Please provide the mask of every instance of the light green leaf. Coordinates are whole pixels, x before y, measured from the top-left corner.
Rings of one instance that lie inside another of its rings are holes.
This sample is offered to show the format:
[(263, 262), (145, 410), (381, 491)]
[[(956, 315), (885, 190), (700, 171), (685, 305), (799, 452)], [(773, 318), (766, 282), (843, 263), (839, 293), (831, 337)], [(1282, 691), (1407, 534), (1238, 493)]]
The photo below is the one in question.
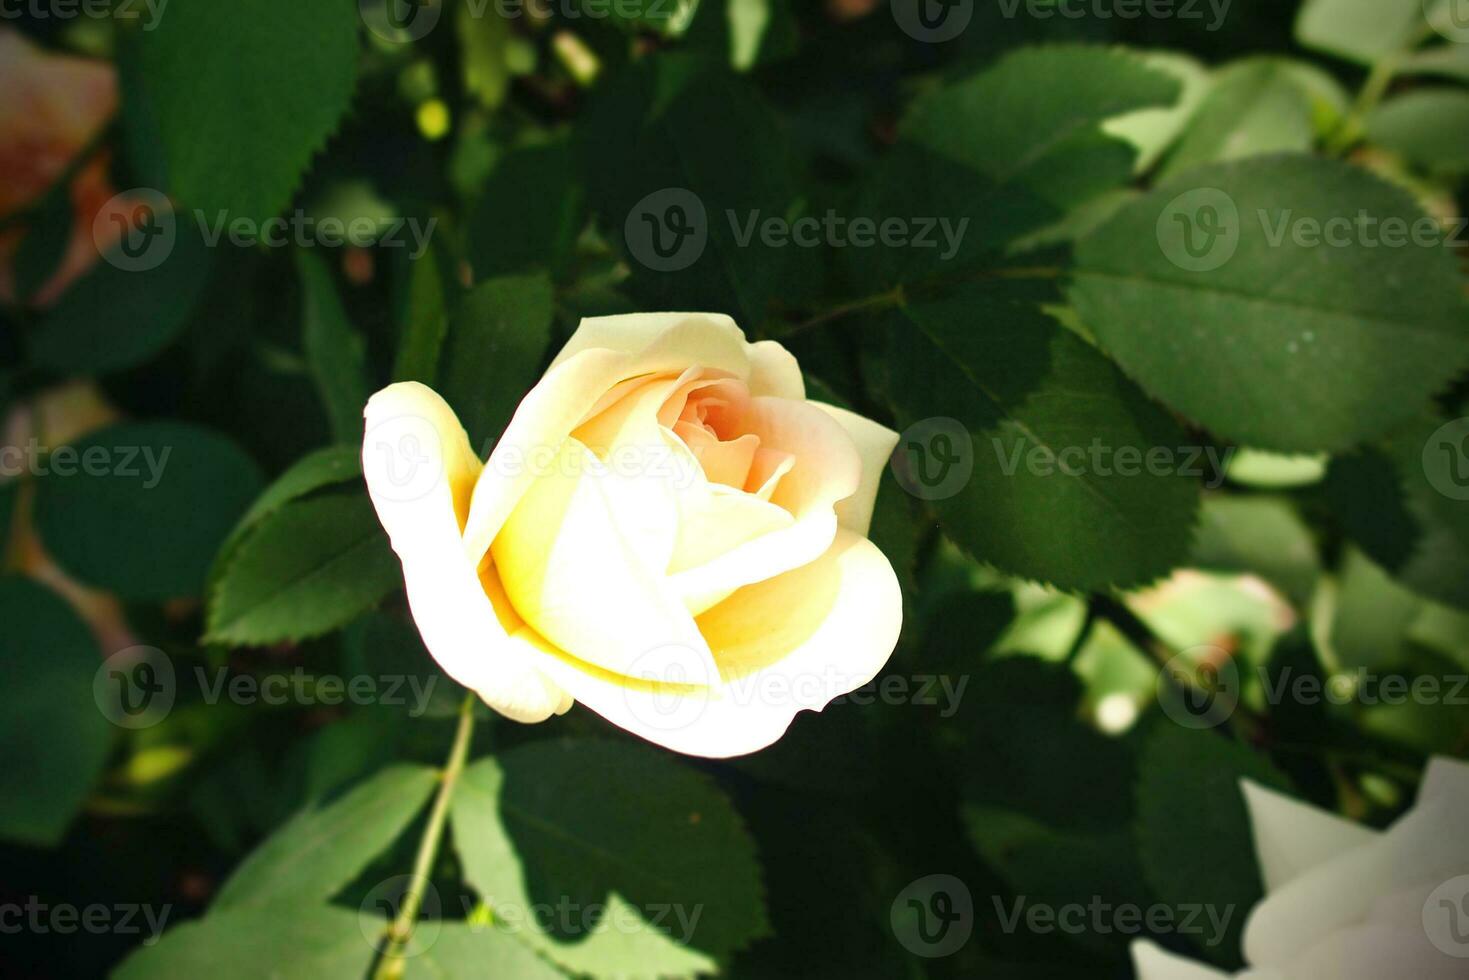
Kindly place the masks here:
[(1216, 571), (1244, 574), (1258, 574), (1278, 587), (1301, 609), (1309, 602), (1320, 573), (1320, 563), (1315, 542), (1310, 530), (1290, 502), (1284, 498), (1264, 495), (1236, 496), (1213, 495), (1206, 497), (1189, 564)]
[(1125, 140), (1133, 145), (1137, 152), (1134, 171), (1140, 173), (1150, 170), (1180, 135), (1213, 86), (1214, 80), (1202, 63), (1189, 56), (1172, 52), (1144, 52), (1140, 55), (1148, 66), (1169, 74), (1181, 83), (1181, 93), (1175, 105), (1163, 108), (1140, 109), (1106, 121), (1101, 128), (1105, 133)]
[(1469, 92), (1456, 89), (1422, 89), (1401, 95), (1382, 104), (1367, 119), (1367, 135), (1372, 142), (1402, 155), (1412, 162), (1434, 172), (1460, 173), (1469, 168)]
[[(1443, 247), (1374, 247), (1365, 239), (1391, 218), (1405, 233), (1424, 218), (1410, 195), (1357, 168), (1323, 159), (1283, 156), (1247, 160), (1195, 170), (1136, 201), (1078, 244), (1071, 301), (1103, 347), (1152, 394), (1224, 437), (1259, 448), (1289, 452), (1340, 449), (1380, 434), (1411, 413), (1469, 360), (1469, 343), (1463, 330), (1465, 306), (1453, 257)], [(1366, 232), (1361, 214), (1374, 223)]]
[(50, 454), (49, 473), (37, 481), (35, 522), (42, 539), (57, 562), (79, 579), (131, 599), (158, 600), (200, 594), (214, 553), (259, 489), (261, 479), (255, 464), (232, 442), (211, 430), (178, 421), (117, 424), (92, 434), (63, 451), (76, 454), (67, 470), (63, 472), (60, 448)]
[(1461, 44), (1449, 44), (1426, 50), (1416, 54), (1403, 63), (1399, 70), (1403, 75), (1423, 75), (1445, 77), (1469, 83), (1469, 45)]
[[(1286, 788), (1286, 781), (1265, 758), (1209, 729), (1187, 729), (1160, 718), (1148, 736), (1137, 765), (1137, 793), (1136, 839), (1144, 874), (1157, 901), (1177, 909), (1194, 903), (1220, 910), (1234, 908), (1225, 936), (1210, 944), (1207, 931), (1191, 936), (1205, 955), (1227, 966), (1238, 965), (1244, 915), (1264, 894), (1256, 865), (1251, 828), (1239, 782), (1244, 777), (1274, 788)], [(1230, 860), (1219, 860), (1221, 854), (1233, 855)]]
[(99, 775), (111, 743), (111, 727), (93, 697), (93, 680), (101, 665), (96, 642), (88, 628), (56, 593), (28, 579), (0, 577), (0, 622), (7, 624), (0, 636), (0, 671), (7, 697), (0, 712), (0, 742), (6, 746), (7, 762), (0, 770), (0, 838), (36, 846), (57, 844)]
[(1304, 47), (1365, 64), (1371, 64), (1408, 48), (1424, 26), (1424, 0), (1306, 0), (1299, 12), (1295, 26), (1295, 37)]
[(235, 549), (214, 588), (209, 607), (207, 641), (236, 645), (261, 645), (315, 636), (342, 627), (401, 584), (400, 569), (366, 495), (337, 496), (287, 503), (260, 522), (256, 529)]
[(296, 252), (297, 267), (304, 293), (303, 326), (305, 355), (336, 441), (345, 444), (359, 444), (363, 429), (363, 412), (368, 393), (365, 341), (348, 320), (327, 267), (318, 257), (303, 249)]
[[(1031, 286), (990, 282), (972, 283), (941, 299), (913, 302), (889, 318), (888, 382), (901, 428), (909, 431), (910, 443), (900, 445), (921, 481), (923, 468), (943, 463), (946, 446), (919, 424), (929, 419), (953, 418), (970, 438), (949, 450), (972, 460), (972, 474), (958, 486), (945, 487), (941, 481), (923, 491), (947, 534), (975, 557), (1006, 572), (1072, 589), (1141, 585), (1167, 572), (1185, 557), (1198, 499), (1198, 478), (1182, 472), (1188, 437), (1096, 350), (1039, 311), (1040, 298)], [(1155, 446), (1170, 455), (1172, 469), (1143, 466)]]
[(1217, 73), (1208, 92), (1167, 159), (1160, 175), (1165, 179), (1198, 165), (1284, 151), (1308, 151), (1315, 137), (1311, 100), (1297, 79), (1294, 63), (1278, 58), (1254, 58), (1225, 67)]
[(1408, 635), (1411, 627), (1428, 603), (1424, 599), (1391, 579), (1387, 572), (1354, 548), (1347, 552), (1341, 571), (1330, 635), (1330, 645), (1340, 667), (1349, 671), (1364, 668), (1375, 671), (1402, 665), (1406, 659)]
[(428, 766), (396, 765), (386, 768), (328, 805), (312, 807), (295, 816), (248, 857), (223, 886), (209, 912), (211, 919), (249, 908), (268, 909), (288, 906), (297, 910), (325, 901), (348, 884), (402, 834), (426, 802), (437, 783), (437, 772)]
[(481, 926), (460, 922), (444, 922), (430, 946), (421, 953), (407, 960), (406, 980), (480, 980), (490, 977), (512, 980), (562, 980), (565, 975), (510, 934), (488, 925)]
[(161, 942), (136, 949), (111, 976), (118, 980), (256, 980), (264, 975), (276, 980), (361, 980), (373, 960), (375, 950), (364, 933), (363, 918), (355, 911), (327, 906), (291, 905), (246, 908), (179, 925), (165, 934)]
[(485, 281), (463, 297), (451, 315), (442, 366), (442, 393), (459, 417), (477, 450), (482, 450), (503, 432), (521, 399), (536, 382), (549, 343), (553, 309), (552, 286), (544, 274), (528, 274)]
[[(469, 766), (454, 797), (451, 820), (466, 878), (492, 910), (496, 921), (531, 947), (570, 972), (600, 976), (656, 976), (709, 972), (767, 930), (759, 866), (752, 841), (730, 803), (699, 774), (667, 755), (639, 746), (594, 739), (538, 742)], [(540, 910), (568, 902), (569, 915), (548, 915)]]
[(394, 381), (418, 381), (431, 387), (436, 384), (439, 358), (448, 327), (446, 286), (437, 250), (430, 246), (419, 259), (411, 261), (406, 299), (402, 308), (399, 345), (396, 353), (392, 376)]
[(139, 38), (140, 74), (147, 93), (127, 93), (146, 99), (161, 140), (169, 190), (185, 207), (202, 209), (212, 218), (217, 211), (228, 211), (228, 219), (266, 220), (285, 207), (311, 159), (337, 125), (351, 99), (357, 71), (359, 18), (355, 3), (344, 0), (282, 5), (266, 0), (234, 0), (228, 4), (206, 0), (173, 0), (165, 16)]

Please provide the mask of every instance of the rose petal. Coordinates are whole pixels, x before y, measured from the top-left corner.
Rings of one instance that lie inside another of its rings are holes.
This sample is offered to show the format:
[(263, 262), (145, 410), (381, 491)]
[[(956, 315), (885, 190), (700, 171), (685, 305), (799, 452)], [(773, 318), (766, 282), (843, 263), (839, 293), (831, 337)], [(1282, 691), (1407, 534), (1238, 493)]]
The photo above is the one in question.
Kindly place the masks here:
[(1442, 756), (1431, 758), (1424, 774), (1418, 797), (1418, 804), (1441, 799), (1457, 801), (1456, 805), (1469, 815), (1469, 763)]
[(751, 753), (778, 740), (800, 709), (820, 710), (833, 698), (862, 686), (879, 672), (895, 647), (901, 622), (901, 592), (890, 565), (878, 549), (863, 538), (841, 530), (829, 550), (813, 563), (739, 591), (698, 619), (725, 686), (711, 690), (703, 686), (696, 656), (680, 662), (670, 654), (669, 684), (646, 680), (648, 672), (638, 672), (633, 680), (582, 667), (567, 659), (548, 658), (545, 669), (575, 698), (617, 726), (663, 746), (687, 754), (719, 758)]
[(680, 367), (695, 364), (728, 371), (744, 380), (749, 377), (750, 365), (744, 335), (732, 319), (723, 313), (643, 313), (583, 318), (574, 334), (552, 362), (553, 368), (581, 352), (590, 349), (604, 349), (627, 353), (642, 352), (667, 334), (684, 334), (680, 347), (689, 356)]
[(407, 382), (389, 386), (372, 397), (365, 410), (366, 424), (362, 462), (368, 490), (380, 520), (402, 563), (410, 608), (427, 649), (449, 676), (472, 690), (499, 712), (517, 721), (539, 721), (570, 706), (566, 693), (537, 670), (524, 652), (508, 642), (508, 633), (481, 585), (475, 564), (466, 555), (460, 533), (480, 465), (456, 416), (442, 398), (422, 384)]
[(1181, 956), (1166, 951), (1150, 940), (1135, 940), (1130, 948), (1137, 980), (1226, 980), (1230, 975)]
[(1256, 853), (1267, 892), (1272, 892), (1291, 880), (1333, 858), (1367, 844), (1378, 835), (1372, 830), (1244, 779), (1241, 785), (1251, 820)]
[(861, 458), (862, 472), (860, 485), (853, 494), (837, 504), (836, 511), (841, 526), (865, 536), (869, 530), (874, 506), (882, 476), (900, 437), (898, 433), (876, 422), (839, 407), (817, 402), (809, 403), (831, 415), (843, 428), (851, 438)]
[(1410, 927), (1397, 927), (1375, 923), (1357, 924), (1328, 936), (1297, 957), (1284, 972), (1291, 978), (1330, 978), (1334, 980), (1381, 980), (1398, 977), (1414, 980), (1462, 980), (1469, 972), (1464, 960), (1450, 957), (1432, 946), (1419, 920)]
[(761, 396), (766, 395), (800, 401), (806, 398), (804, 380), (796, 358), (778, 342), (764, 339), (748, 346), (750, 365), (749, 387), (752, 395)]

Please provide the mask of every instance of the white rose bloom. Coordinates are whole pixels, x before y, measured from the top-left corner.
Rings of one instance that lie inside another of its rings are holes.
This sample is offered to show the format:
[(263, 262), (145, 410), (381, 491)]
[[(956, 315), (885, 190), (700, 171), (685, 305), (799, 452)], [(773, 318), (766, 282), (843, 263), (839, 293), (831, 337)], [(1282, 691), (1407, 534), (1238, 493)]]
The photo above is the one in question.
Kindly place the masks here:
[[(1249, 915), (1243, 938), (1244, 958), (1251, 968), (1234, 976), (1256, 980), (1464, 980), (1469, 977), (1469, 763), (1436, 757), (1428, 767), (1416, 804), (1389, 829), (1379, 833), (1247, 781), (1242, 784), (1253, 828), (1256, 852), (1267, 894)], [(1139, 980), (1213, 980), (1231, 975), (1165, 951), (1149, 941), (1136, 941), (1131, 951)]]

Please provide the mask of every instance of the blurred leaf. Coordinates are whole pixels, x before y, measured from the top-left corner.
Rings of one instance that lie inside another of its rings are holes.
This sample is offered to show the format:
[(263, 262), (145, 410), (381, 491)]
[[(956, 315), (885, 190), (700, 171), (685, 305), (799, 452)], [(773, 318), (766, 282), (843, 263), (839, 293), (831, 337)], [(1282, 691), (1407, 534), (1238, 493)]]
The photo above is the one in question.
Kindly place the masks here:
[(925, 216), (945, 216), (960, 239), (960, 248), (874, 247), (848, 250), (852, 281), (871, 286), (904, 283), (939, 274), (954, 276), (1024, 235), (1054, 223), (1072, 207), (1126, 183), (1132, 176), (1135, 153), (1129, 143), (1102, 133), (1101, 123), (1134, 110), (1170, 105), (1182, 90), (1178, 80), (1136, 56), (1099, 47), (1051, 46), (1015, 51), (984, 72), (934, 91), (917, 101), (903, 118), (896, 145), (885, 156), (860, 194), (855, 213), (881, 221), (895, 217), (912, 223)]
[(535, 384), (549, 343), (553, 309), (552, 287), (543, 273), (490, 279), (463, 296), (451, 314), (442, 363), (442, 393), (460, 419), (478, 453), (500, 436), (526, 392)]
[[(80, 580), (128, 599), (159, 600), (201, 594), (213, 555), (261, 485), (257, 466), (232, 442), (210, 430), (180, 421), (119, 423), (52, 451), (47, 463), (51, 471), (36, 482), (35, 525), (44, 543), (57, 562)], [(69, 472), (60, 472), (59, 453), (76, 454)]]
[(433, 718), (447, 718), (456, 714), (463, 699), (464, 689), (442, 672), (425, 646), (415, 625), (403, 617), (382, 613), (373, 613), (359, 619), (347, 628), (344, 639), (344, 658), (348, 671), (358, 675), (392, 679), (400, 684), (397, 695), (404, 700), (398, 707), (412, 715)]
[(139, 947), (111, 974), (115, 980), (242, 980), (259, 978), (265, 970), (273, 980), (360, 980), (373, 960), (373, 949), (363, 931), (362, 916), (356, 911), (325, 906), (293, 905), (246, 908), (175, 926), (156, 945)]
[(1278, 587), (1301, 609), (1309, 602), (1320, 573), (1320, 563), (1311, 531), (1288, 500), (1278, 496), (1206, 496), (1189, 564), (1216, 571), (1259, 575)]
[[(27, 222), (19, 247), (15, 250), (13, 262), (14, 287), (17, 298), (28, 299), (58, 270), (73, 239), (75, 221), (70, 181), (62, 180), (52, 187), (37, 207), (31, 219)], [(83, 233), (90, 234), (90, 228), (82, 228)]]
[(344, 626), (402, 583), (400, 569), (366, 495), (347, 495), (291, 502), (273, 512), (233, 551), (210, 597), (207, 641), (237, 646), (263, 645), (311, 637)]
[(327, 415), (334, 438), (339, 443), (355, 445), (360, 442), (363, 425), (363, 412), (369, 393), (367, 377), (365, 341), (348, 320), (329, 271), (323, 261), (305, 249), (296, 251), (296, 262), (304, 293), (303, 329), (305, 354)]
[(268, 0), (236, 0), (225, 5), (202, 0), (172, 0), (167, 14), (139, 39), (140, 79), (162, 143), (169, 189), (184, 207), (202, 209), (212, 220), (216, 211), (228, 211), (228, 218), (263, 222), (285, 207), (315, 153), (320, 150), (350, 103), (357, 74), (359, 18), (355, 3), (339, 0), (281, 6)]
[(101, 257), (90, 272), (68, 288), (30, 334), (29, 354), (36, 363), (67, 373), (108, 373), (132, 367), (153, 357), (183, 332), (208, 283), (212, 257), (195, 225), (184, 216), (175, 215), (176, 238), (160, 263), (151, 269), (125, 269)]
[(0, 636), (0, 657), (7, 700), (0, 714), (0, 743), (4, 744), (9, 758), (0, 771), (0, 837), (34, 846), (51, 846), (60, 842), (69, 824), (99, 776), (111, 743), (112, 728), (93, 697), (93, 677), (102, 669), (96, 642), (88, 628), (62, 599), (47, 588), (24, 578), (4, 577), (0, 579), (0, 622), (7, 624)]
[[(1462, 329), (1465, 307), (1453, 259), (1446, 249), (1372, 248), (1355, 236), (1342, 248), (1298, 242), (1290, 228), (1303, 219), (1347, 221), (1355, 229), (1361, 215), (1412, 222), (1423, 217), (1409, 195), (1352, 166), (1308, 157), (1270, 157), (1200, 168), (1127, 206), (1077, 247), (1077, 269), (1069, 297), (1105, 349), (1150, 392), (1218, 434), (1259, 448), (1289, 451), (1339, 449), (1381, 433), (1410, 413), (1469, 360), (1469, 344)], [(1204, 231), (1209, 247), (1205, 272), (1187, 267), (1196, 230)], [(1270, 241), (1278, 224), (1283, 232), (1278, 242)], [(1217, 218), (1218, 228), (1197, 224)]]
[(501, 156), (489, 177), (469, 219), (467, 255), (476, 280), (545, 267), (560, 278), (567, 270), (577, 238), (586, 222), (586, 199), (576, 169), (570, 139), (562, 135), (549, 142), (515, 149)]
[(693, 10), (693, 17), (670, 18), (668, 23), (676, 30), (687, 24), (685, 43), (694, 49), (707, 49), (739, 72), (791, 55), (798, 44), (798, 26), (790, 4), (783, 0), (686, 0), (682, 5)]
[(1365, 64), (1371, 64), (1407, 48), (1424, 23), (1425, 0), (1307, 0), (1301, 6), (1295, 25), (1295, 39), (1305, 47)]
[(1191, 935), (1200, 951), (1216, 962), (1231, 967), (1240, 966), (1240, 940), (1246, 914), (1264, 895), (1256, 863), (1251, 827), (1239, 783), (1243, 777), (1279, 790), (1287, 788), (1287, 781), (1267, 760), (1212, 730), (1190, 729), (1159, 719), (1148, 736), (1138, 763), (1136, 839), (1144, 873), (1156, 899), (1174, 909), (1200, 904), (1220, 916), (1231, 914), (1226, 933), (1212, 945), (1207, 931)]
[(1451, 43), (1417, 53), (1403, 63), (1399, 70), (1404, 75), (1430, 75), (1450, 78), (1469, 83), (1469, 46)]
[(1149, 171), (1178, 138), (1210, 92), (1214, 82), (1208, 69), (1193, 57), (1173, 52), (1141, 52), (1141, 56), (1148, 66), (1176, 78), (1182, 86), (1177, 104), (1169, 107), (1140, 109), (1107, 120), (1102, 127), (1107, 134), (1126, 140), (1136, 148), (1135, 172), (1141, 173)]
[(1225, 67), (1217, 73), (1208, 92), (1160, 172), (1160, 178), (1168, 178), (1198, 165), (1278, 152), (1309, 150), (1314, 142), (1313, 116), (1307, 94), (1296, 79), (1296, 64), (1282, 58), (1252, 58)]
[(1331, 629), (1331, 647), (1340, 666), (1348, 671), (1363, 668), (1376, 671), (1401, 664), (1405, 657), (1409, 629), (1426, 603), (1423, 599), (1393, 581), (1386, 572), (1353, 548), (1344, 559)]
[(1402, 155), (1412, 162), (1434, 172), (1460, 173), (1469, 168), (1469, 93), (1456, 89), (1424, 89), (1406, 93), (1381, 104), (1367, 119), (1367, 134), (1372, 142)]
[[(1166, 447), (1176, 455), (1188, 441), (1183, 432), (1095, 350), (1040, 312), (1034, 288), (1022, 283), (978, 282), (953, 291), (943, 299), (910, 303), (889, 319), (888, 366), (901, 429), (935, 418), (955, 417), (971, 437), (971, 445), (956, 447), (956, 466), (971, 458), (974, 470), (953, 495), (944, 495), (938, 480), (931, 504), (947, 534), (977, 558), (1010, 573), (1072, 590), (1141, 584), (1163, 574), (1184, 558), (1197, 507), (1197, 482), (1181, 473), (1154, 474), (1141, 465), (1153, 447)], [(924, 475), (936, 463), (955, 480), (940, 454), (941, 446), (919, 435), (899, 448)], [(1111, 454), (1099, 466), (1088, 461), (1094, 444)], [(1137, 468), (1123, 471), (1118, 452), (1136, 456)]]
[(429, 948), (407, 960), (405, 980), (481, 980), (486, 977), (505, 978), (509, 980), (561, 980), (565, 975), (511, 935), (488, 925), (473, 925), (462, 922), (444, 922)]
[[(469, 766), (454, 797), (451, 821), (465, 876), (503, 924), (529, 945), (567, 971), (597, 975), (675, 975), (709, 971), (768, 929), (754, 844), (728, 801), (702, 776), (669, 755), (627, 743), (590, 740), (538, 742)], [(569, 916), (536, 915), (536, 908), (560, 908), (559, 902), (569, 904)]]
[(438, 782), (437, 771), (425, 766), (395, 765), (385, 769), (331, 803), (305, 809), (253, 852), (225, 883), (210, 910), (210, 921), (247, 909), (275, 910), (277, 917), (286, 906), (299, 914), (316, 902), (323, 902), (347, 885), (402, 834), (427, 801)]
[(409, 263), (409, 286), (401, 320), (400, 336), (392, 373), (393, 381), (418, 381), (432, 387), (437, 381), (438, 364), (443, 343), (448, 328), (446, 284), (437, 249), (431, 247), (418, 259)]
[(508, 61), (507, 49), (513, 37), (509, 22), (499, 13), (503, 9), (514, 9), (497, 5), (477, 8), (465, 3), (457, 10), (455, 25), (458, 33), (465, 90), (479, 101), (484, 108), (493, 109), (503, 103), (512, 74)]

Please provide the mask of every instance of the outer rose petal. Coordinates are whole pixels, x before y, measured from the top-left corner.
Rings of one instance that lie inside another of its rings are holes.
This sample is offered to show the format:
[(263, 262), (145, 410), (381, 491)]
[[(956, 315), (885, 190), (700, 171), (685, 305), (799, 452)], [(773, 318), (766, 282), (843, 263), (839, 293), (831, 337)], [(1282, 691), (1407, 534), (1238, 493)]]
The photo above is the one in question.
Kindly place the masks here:
[(812, 401), (816, 407), (825, 411), (841, 425), (856, 445), (862, 464), (861, 482), (855, 493), (837, 504), (836, 511), (841, 526), (864, 536), (868, 533), (876, 498), (883, 473), (900, 437), (898, 433), (876, 422), (839, 407)]
[(389, 386), (372, 397), (365, 410), (366, 424), (362, 462), (368, 489), (379, 517), (402, 564), (411, 611), (427, 648), (445, 671), (507, 717), (523, 722), (540, 721), (571, 706), (566, 694), (536, 669), (524, 645), (510, 642), (508, 629), (498, 616), (461, 541), (461, 528), (481, 466), (458, 419), (441, 397), (422, 384), (407, 382)]
[(687, 351), (689, 358), (686, 363), (727, 370), (746, 380), (749, 376), (750, 366), (744, 336), (731, 317), (723, 314), (670, 312), (666, 313), (642, 313), (586, 318), (581, 320), (576, 331), (552, 362), (553, 368), (581, 352), (590, 349), (606, 349), (626, 353), (636, 353), (646, 349), (663, 335), (682, 326), (691, 337), (698, 337), (697, 346)]
[[(563, 659), (548, 658), (544, 669), (575, 698), (617, 726), (670, 749), (687, 754), (720, 758), (750, 753), (771, 744), (782, 735), (800, 709), (820, 710), (833, 698), (862, 686), (876, 675), (895, 647), (901, 623), (901, 593), (890, 564), (873, 544), (849, 532), (839, 531), (831, 548), (815, 562), (741, 590), (697, 619), (717, 662), (724, 686), (712, 688), (621, 677)], [(700, 683), (696, 658), (688, 659), (690, 669), (663, 679)]]
[(1227, 980), (1230, 975), (1166, 951), (1150, 940), (1135, 940), (1130, 947), (1137, 980)]
[(804, 379), (795, 357), (776, 341), (764, 340), (749, 345), (748, 352), (751, 367), (749, 386), (751, 394), (756, 396), (767, 395), (799, 401), (806, 399)]
[(1372, 830), (1244, 779), (1241, 786), (1252, 824), (1257, 858), (1268, 893), (1331, 859), (1370, 843), (1378, 835)]

